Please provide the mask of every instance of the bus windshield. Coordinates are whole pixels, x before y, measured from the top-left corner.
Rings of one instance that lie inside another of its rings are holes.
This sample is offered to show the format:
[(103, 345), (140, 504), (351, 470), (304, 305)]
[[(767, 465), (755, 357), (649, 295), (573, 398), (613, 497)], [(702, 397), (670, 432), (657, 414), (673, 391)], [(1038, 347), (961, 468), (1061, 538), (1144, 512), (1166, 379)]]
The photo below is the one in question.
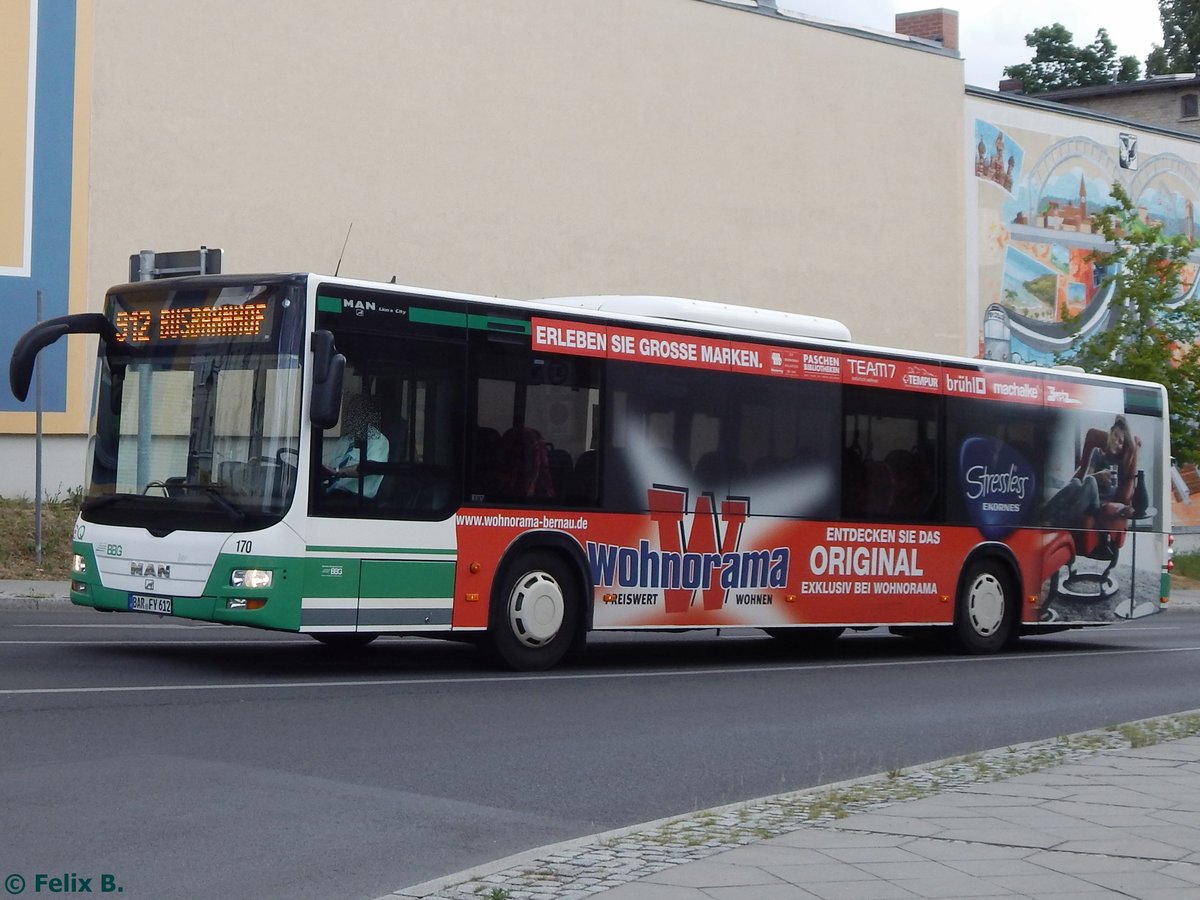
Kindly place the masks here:
[(155, 283), (117, 288), (107, 297), (106, 314), (118, 330), (118, 343), (102, 350), (84, 518), (106, 524), (150, 524), (155, 534), (181, 529), (218, 531), (262, 528), (282, 518), (295, 493), (300, 428), (303, 303), (302, 282), (275, 280), (266, 284), (221, 282), (198, 289)]

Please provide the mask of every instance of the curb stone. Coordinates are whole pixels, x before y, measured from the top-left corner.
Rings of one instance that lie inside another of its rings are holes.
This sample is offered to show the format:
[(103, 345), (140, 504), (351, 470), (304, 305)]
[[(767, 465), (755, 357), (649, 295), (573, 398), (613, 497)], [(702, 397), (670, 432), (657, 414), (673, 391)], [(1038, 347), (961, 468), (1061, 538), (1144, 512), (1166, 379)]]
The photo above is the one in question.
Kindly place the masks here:
[(0, 580), (0, 609), (37, 610), (55, 608), (67, 608), (72, 605), (69, 599), (69, 581)]
[(377, 900), (466, 900), (502, 896), (508, 900), (578, 900), (681, 864), (698, 861), (727, 850), (805, 828), (824, 828), (853, 813), (874, 810), (896, 803), (1035, 772), (1060, 764), (1078, 762), (1106, 752), (1127, 750), (1200, 734), (1200, 709), (939, 761), (906, 769), (743, 802), (610, 831), (531, 850), (393, 892)]

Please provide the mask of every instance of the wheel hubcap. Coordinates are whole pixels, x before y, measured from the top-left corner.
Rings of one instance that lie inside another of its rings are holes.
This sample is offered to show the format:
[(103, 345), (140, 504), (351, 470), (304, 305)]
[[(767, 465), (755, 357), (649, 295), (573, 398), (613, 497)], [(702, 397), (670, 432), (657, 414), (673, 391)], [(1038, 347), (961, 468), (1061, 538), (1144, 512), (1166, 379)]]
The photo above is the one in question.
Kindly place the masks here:
[(988, 574), (981, 574), (972, 585), (968, 597), (968, 613), (974, 630), (980, 635), (986, 637), (996, 633), (1003, 621), (1005, 604), (1003, 587), (995, 576)]
[(509, 598), (509, 619), (513, 633), (523, 644), (533, 647), (541, 646), (556, 636), (562, 625), (564, 617), (565, 603), (562, 591), (558, 583), (547, 573), (539, 571), (529, 573), (518, 581)]

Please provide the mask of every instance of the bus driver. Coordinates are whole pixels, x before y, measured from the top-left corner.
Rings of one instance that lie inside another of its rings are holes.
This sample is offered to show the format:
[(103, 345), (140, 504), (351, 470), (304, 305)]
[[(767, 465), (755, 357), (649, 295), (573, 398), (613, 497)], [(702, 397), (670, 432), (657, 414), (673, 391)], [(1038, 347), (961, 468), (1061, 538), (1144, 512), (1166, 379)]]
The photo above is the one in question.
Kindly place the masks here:
[[(325, 486), (326, 495), (341, 492), (358, 494), (360, 478), (358, 467), (362, 447), (365, 442), (367, 460), (373, 462), (387, 462), (390, 448), (389, 441), (378, 429), (381, 418), (380, 409), (374, 398), (366, 394), (354, 394), (345, 398), (341, 418), (342, 434), (326, 454), (323, 462), (322, 473), (327, 482)], [(382, 475), (372, 474), (361, 477), (363, 498), (374, 498), (383, 479)]]

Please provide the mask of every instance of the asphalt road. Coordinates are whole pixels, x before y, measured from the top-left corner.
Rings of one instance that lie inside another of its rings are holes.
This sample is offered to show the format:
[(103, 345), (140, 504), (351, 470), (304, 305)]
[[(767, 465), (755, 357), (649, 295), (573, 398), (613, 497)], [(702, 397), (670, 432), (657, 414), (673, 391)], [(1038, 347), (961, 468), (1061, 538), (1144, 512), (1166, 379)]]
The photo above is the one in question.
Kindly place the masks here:
[(36, 875), (91, 877), (97, 894), (104, 874), (129, 898), (365, 898), (546, 843), (679, 813), (996, 747), (1200, 706), (1200, 611), (1178, 610), (1132, 624), (1024, 640), (1018, 651), (994, 657), (955, 657), (881, 631), (848, 635), (823, 657), (798, 657), (757, 632), (595, 637), (581, 661), (546, 674), (518, 675), (491, 670), (470, 646), (414, 639), (381, 640), (356, 656), (343, 657), (306, 638), (64, 608), (56, 611), (0, 611), (0, 877), (19, 873), (32, 889)]

